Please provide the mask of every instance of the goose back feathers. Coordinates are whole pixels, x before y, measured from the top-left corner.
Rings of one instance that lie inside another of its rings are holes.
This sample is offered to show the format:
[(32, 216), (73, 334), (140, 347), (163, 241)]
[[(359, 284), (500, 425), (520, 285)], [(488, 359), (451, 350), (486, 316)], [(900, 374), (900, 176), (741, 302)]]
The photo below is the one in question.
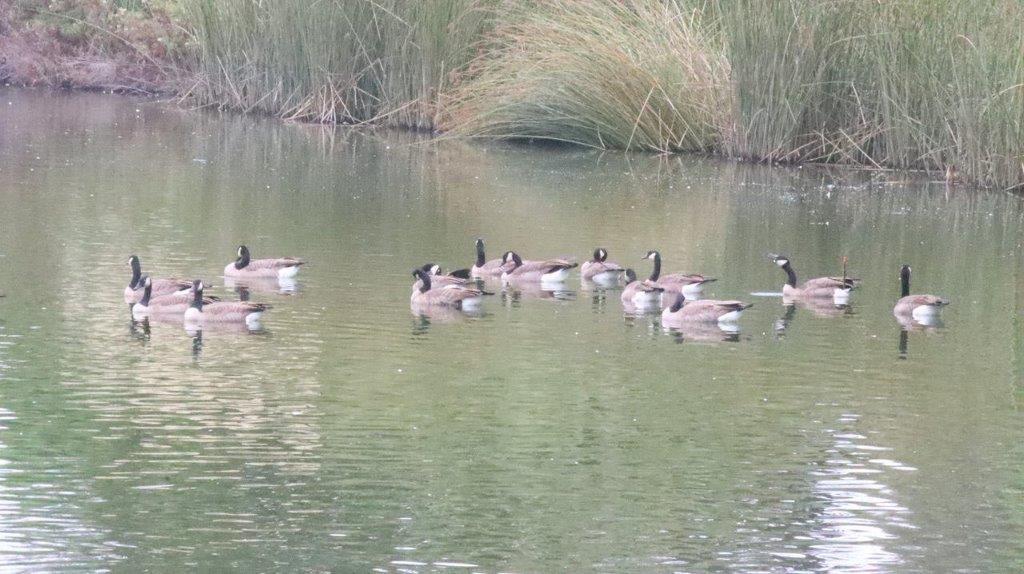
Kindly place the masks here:
[(241, 278), (288, 278), (293, 277), (298, 273), (299, 267), (305, 263), (300, 260), (290, 257), (259, 259), (252, 259), (249, 249), (244, 245), (239, 245), (236, 260), (225, 267), (224, 272), (224, 277)]

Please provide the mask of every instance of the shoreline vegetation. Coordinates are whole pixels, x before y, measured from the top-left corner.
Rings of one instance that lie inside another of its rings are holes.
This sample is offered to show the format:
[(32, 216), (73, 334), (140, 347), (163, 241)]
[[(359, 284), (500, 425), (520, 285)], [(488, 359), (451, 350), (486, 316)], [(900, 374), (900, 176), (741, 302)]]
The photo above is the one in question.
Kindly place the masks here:
[(371, 124), (437, 132), (455, 138), (543, 139), (599, 148), (671, 153), (694, 152), (764, 162), (815, 162), (938, 172), (948, 180), (1005, 190), (1024, 188), (1024, 13), (1018, 0), (893, 0), (882, 2), (851, 0), (347, 0), (313, 3), (296, 0), (16, 0), (0, 12), (0, 78), (10, 83), (179, 94), (192, 103), (311, 122)]

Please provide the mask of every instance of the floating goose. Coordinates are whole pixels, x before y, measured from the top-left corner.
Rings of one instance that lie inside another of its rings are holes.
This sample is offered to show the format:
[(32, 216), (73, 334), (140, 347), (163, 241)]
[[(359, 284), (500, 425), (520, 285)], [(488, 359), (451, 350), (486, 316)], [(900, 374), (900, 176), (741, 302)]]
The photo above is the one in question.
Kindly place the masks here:
[(554, 283), (563, 282), (568, 275), (569, 270), (577, 266), (577, 263), (562, 259), (555, 259), (535, 261), (521, 259), (519, 255), (512, 251), (507, 251), (502, 258), (503, 272), (501, 277), (503, 281), (512, 281)]
[(459, 284), (451, 284), (440, 286), (435, 288), (432, 281), (432, 276), (421, 268), (413, 270), (413, 274), (417, 279), (420, 287), (414, 290), (411, 296), (411, 304), (419, 307), (433, 305), (450, 306), (465, 309), (473, 308), (479, 305), (486, 293), (478, 289)]
[[(150, 277), (144, 275), (142, 280), (143, 288), (143, 295), (139, 302), (133, 304), (131, 310), (134, 318), (139, 319), (153, 314), (166, 315), (179, 315), (185, 313), (193, 301), (193, 294), (190, 289), (175, 292), (157, 297), (153, 297), (153, 282)], [(204, 297), (204, 303), (210, 303), (217, 302), (218, 297)]]
[(608, 253), (604, 248), (595, 248), (593, 255), (593, 259), (583, 263), (580, 269), (582, 279), (600, 283), (612, 283), (617, 281), (624, 271), (622, 267), (615, 263), (607, 261)]
[[(130, 305), (139, 302), (143, 295), (144, 290), (140, 259), (135, 255), (131, 255), (128, 259), (128, 265), (130, 266), (132, 274), (131, 279), (124, 291), (124, 301)], [(156, 297), (176, 292), (176, 291), (187, 290), (191, 287), (191, 283), (185, 280), (170, 278), (160, 278), (156, 279), (151, 279), (152, 285), (152, 296)]]
[(224, 270), (224, 276), (232, 278), (273, 278), (284, 279), (293, 277), (298, 273), (299, 267), (305, 263), (292, 257), (261, 259), (251, 259), (249, 249), (244, 245), (240, 245), (237, 252), (237, 258), (234, 262), (227, 265)]
[(911, 267), (903, 264), (900, 271), (901, 297), (893, 308), (894, 315), (899, 319), (912, 318), (922, 324), (928, 324), (932, 323), (943, 307), (949, 304), (947, 300), (931, 294), (910, 294), (910, 285)]
[(784, 298), (813, 298), (830, 297), (839, 302), (844, 302), (848, 299), (850, 292), (858, 283), (859, 279), (848, 277), (831, 277), (820, 277), (807, 280), (801, 286), (797, 287), (797, 277), (788, 257), (784, 255), (773, 255), (772, 259), (787, 275), (787, 281), (784, 285), (782, 290)]
[(662, 311), (662, 319), (663, 325), (670, 325), (685, 322), (708, 322), (731, 323), (736, 322), (744, 310), (749, 308), (753, 305), (734, 300), (697, 300), (686, 302), (685, 294), (678, 292), (675, 296), (674, 303)]
[(716, 279), (697, 274), (684, 274), (680, 273), (661, 275), (661, 267), (662, 261), (660, 253), (654, 249), (647, 252), (643, 259), (652, 260), (654, 265), (649, 281), (654, 282), (664, 288), (667, 293), (683, 292), (687, 295), (694, 296), (700, 294), (705, 284), (716, 281)]
[(266, 304), (244, 301), (230, 302), (220, 301), (208, 303), (203, 296), (203, 284), (201, 280), (194, 280), (192, 288), (193, 301), (184, 314), (184, 322), (193, 324), (204, 323), (244, 323), (251, 328), (259, 327), (259, 320), (263, 312), (270, 308)]
[[(442, 274), (441, 266), (431, 263), (423, 264), (420, 269), (430, 275), (432, 286), (435, 288), (447, 285), (466, 285), (469, 281), (470, 269), (462, 269), (454, 271), (447, 274)], [(422, 286), (422, 282), (417, 278), (413, 285), (413, 290), (419, 290)]]
[(630, 268), (625, 270), (626, 284), (620, 297), (623, 303), (632, 305), (638, 308), (654, 307), (658, 305), (663, 292), (664, 288), (657, 284), (648, 280), (638, 281), (634, 270)]
[(487, 278), (492, 277), (496, 278), (501, 276), (503, 271), (503, 261), (499, 259), (486, 260), (483, 240), (479, 238), (475, 241), (476, 255), (476, 260), (470, 271), (473, 277)]

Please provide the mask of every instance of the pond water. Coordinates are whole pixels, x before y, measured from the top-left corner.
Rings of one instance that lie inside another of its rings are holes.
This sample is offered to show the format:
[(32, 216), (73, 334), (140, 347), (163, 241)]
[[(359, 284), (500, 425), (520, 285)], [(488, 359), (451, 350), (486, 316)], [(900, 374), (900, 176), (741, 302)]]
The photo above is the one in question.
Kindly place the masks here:
[[(1020, 571), (1024, 566), (1024, 299), (1020, 287), (1021, 201), (1007, 194), (974, 192), (897, 174), (780, 168), (574, 149), (430, 141), (404, 134), (360, 133), (184, 109), (172, 104), (114, 96), (0, 91), (0, 441), (0, 560), (6, 570), (495, 572)], [(661, 249), (667, 269), (718, 276), (704, 296), (750, 300), (738, 333), (663, 331), (658, 316), (626, 316), (616, 291), (584, 289), (575, 273), (556, 293), (526, 290), (487, 297), (481, 314), (413, 315), (409, 302), (412, 267), (432, 261), (450, 268), (470, 266), (475, 237), (485, 237), (491, 258), (512, 247), (528, 258), (572, 255), (583, 261), (597, 245), (609, 249), (610, 259), (649, 274), (646, 250)], [(258, 333), (210, 330), (196, 335), (173, 323), (132, 324), (123, 299), (130, 253), (157, 276), (203, 277), (222, 298), (236, 297), (219, 276), (241, 242), (256, 256), (291, 255), (307, 260), (293, 292), (257, 291), (251, 298), (272, 304)], [(777, 295), (785, 278), (764, 254), (785, 251), (802, 277), (838, 273), (842, 255), (863, 282), (847, 309), (786, 307)], [(914, 289), (951, 299), (941, 326), (902, 331), (891, 312), (903, 262), (914, 267)]]

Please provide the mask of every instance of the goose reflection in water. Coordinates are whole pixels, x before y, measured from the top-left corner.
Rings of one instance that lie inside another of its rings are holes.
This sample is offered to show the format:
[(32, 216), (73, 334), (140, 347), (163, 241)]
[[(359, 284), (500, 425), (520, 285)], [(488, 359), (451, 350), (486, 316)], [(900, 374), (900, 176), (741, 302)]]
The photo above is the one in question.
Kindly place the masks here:
[(532, 299), (570, 301), (575, 299), (576, 293), (565, 288), (564, 284), (551, 284), (545, 283), (512, 281), (505, 283), (504, 288), (501, 293), (502, 304), (515, 307), (524, 299)]
[(150, 341), (151, 331), (148, 318), (144, 318), (139, 320), (132, 318), (129, 325), (129, 336), (144, 345)]
[(280, 278), (242, 278), (224, 277), (224, 284), (225, 288), (234, 290), (241, 295), (242, 291), (260, 293), (277, 293), (286, 295), (290, 295), (295, 293), (297, 289), (297, 283), (296, 279), (292, 277)]
[(655, 300), (646, 303), (638, 304), (632, 301), (625, 301), (622, 303), (624, 311), (624, 316), (629, 317), (638, 318), (646, 316), (652, 316), (660, 318), (662, 309), (659, 301)]
[(462, 322), (469, 318), (477, 318), (482, 317), (486, 314), (483, 309), (479, 307), (475, 308), (461, 309), (449, 306), (437, 305), (426, 305), (413, 302), (409, 305), (411, 312), (415, 319), (414, 332), (425, 332), (433, 324), (448, 324)]
[(697, 323), (681, 323), (663, 328), (665, 333), (674, 338), (676, 343), (693, 342), (704, 342), (708, 343), (727, 342), (740, 342), (740, 331), (738, 325)]
[(898, 358), (905, 361), (908, 357), (909, 336), (911, 332), (932, 333), (938, 332), (944, 325), (942, 321), (938, 316), (922, 317), (920, 319), (912, 317), (905, 317), (895, 316), (899, 324), (898, 337)]
[(852, 306), (847, 304), (838, 304), (830, 299), (819, 299), (795, 300), (784, 298), (782, 303), (785, 307), (784, 313), (774, 322), (774, 331), (777, 339), (783, 337), (790, 326), (797, 313), (798, 308), (806, 311), (819, 318), (836, 318), (854, 315), (854, 310)]

